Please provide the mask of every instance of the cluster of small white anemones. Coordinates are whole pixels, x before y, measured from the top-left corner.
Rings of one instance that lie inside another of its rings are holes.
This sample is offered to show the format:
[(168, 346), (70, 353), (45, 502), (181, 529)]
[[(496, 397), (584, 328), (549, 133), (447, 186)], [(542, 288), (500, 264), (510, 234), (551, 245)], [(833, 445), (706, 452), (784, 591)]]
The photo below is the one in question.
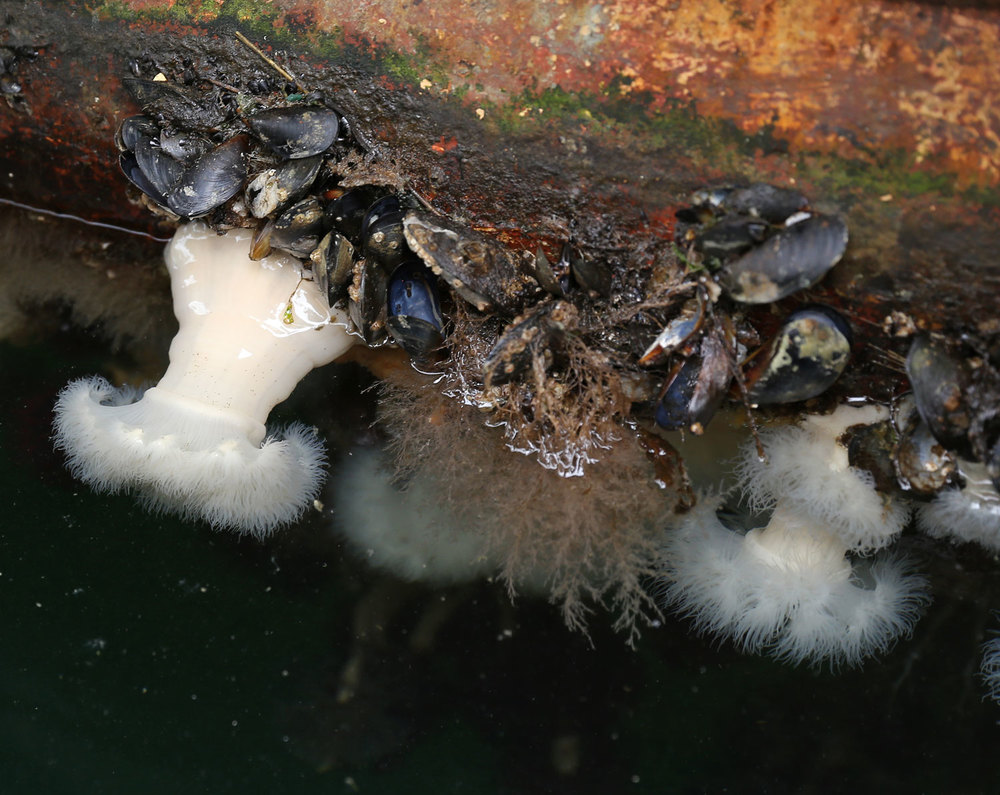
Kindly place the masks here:
[(66, 452), (70, 472), (100, 491), (134, 490), (147, 506), (205, 520), (215, 526), (261, 535), (298, 517), (317, 495), (323, 479), (324, 444), (304, 426), (294, 425), (278, 436), (267, 434), (265, 424), (269, 413), (312, 368), (331, 361), (353, 345), (345, 317), (332, 312), (314, 282), (304, 280), (299, 262), (284, 254), (253, 261), (249, 257), (251, 230), (236, 229), (220, 236), (200, 222), (180, 226), (165, 253), (179, 329), (170, 347), (170, 365), (158, 384), (141, 395), (134, 389), (117, 390), (103, 378), (89, 377), (72, 382), (58, 395), (54, 425), (56, 446)]
[(752, 511), (772, 511), (764, 528), (731, 530), (717, 516), (721, 498), (705, 498), (666, 539), (663, 552), (663, 580), (666, 603), (693, 618), (700, 631), (733, 640), (740, 648), (752, 652), (768, 651), (785, 660), (854, 665), (870, 655), (884, 651), (899, 636), (910, 631), (925, 600), (925, 579), (909, 570), (905, 561), (896, 556), (851, 563), (849, 553), (868, 553), (885, 546), (903, 529), (910, 509), (876, 490), (869, 475), (849, 466), (847, 452), (838, 440), (848, 427), (884, 420), (884, 411), (876, 407), (841, 407), (831, 415), (810, 417), (797, 426), (763, 431), (761, 437), (768, 459), (761, 462), (752, 443), (746, 447), (737, 470)]

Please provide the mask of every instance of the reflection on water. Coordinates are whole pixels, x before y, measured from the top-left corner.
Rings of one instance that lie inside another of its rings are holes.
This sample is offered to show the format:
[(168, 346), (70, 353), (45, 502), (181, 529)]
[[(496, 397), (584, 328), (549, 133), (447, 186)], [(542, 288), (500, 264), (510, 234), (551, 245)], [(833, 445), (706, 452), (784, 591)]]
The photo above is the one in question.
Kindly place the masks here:
[[(935, 601), (914, 634), (885, 658), (839, 675), (742, 656), (689, 635), (687, 625), (674, 619), (644, 632), (636, 651), (628, 650), (600, 611), (590, 617), (591, 640), (566, 630), (555, 607), (523, 597), (512, 606), (497, 584), (434, 589), (400, 583), (366, 568), (331, 530), (337, 507), (331, 503), (264, 545), (143, 512), (129, 496), (100, 496), (68, 477), (50, 444), (50, 410), (55, 394), (71, 377), (106, 370), (105, 347), (73, 331), (40, 345), (0, 348), (0, 474), (7, 503), (0, 538), (0, 622), (3, 710), (0, 762), (7, 792), (565, 792), (871, 791), (984, 792), (1000, 787), (995, 755), (1000, 707), (984, 701), (974, 674), (1000, 592), (997, 564), (974, 549), (953, 549), (916, 537), (903, 539), (931, 577)], [(327, 368), (314, 373), (283, 409), (285, 416), (320, 425), (335, 460), (372, 417), (356, 397), (365, 380), (354, 370)]]

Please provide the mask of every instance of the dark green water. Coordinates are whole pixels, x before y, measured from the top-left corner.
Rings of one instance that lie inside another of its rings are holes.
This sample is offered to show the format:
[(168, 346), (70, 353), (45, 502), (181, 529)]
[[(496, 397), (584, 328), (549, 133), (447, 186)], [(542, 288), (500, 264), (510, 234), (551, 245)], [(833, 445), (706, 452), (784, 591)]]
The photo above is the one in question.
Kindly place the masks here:
[[(337, 703), (338, 677), (351, 652), (355, 609), (394, 591), (340, 548), (326, 517), (315, 515), (265, 546), (141, 511), (128, 496), (99, 496), (69, 478), (48, 442), (51, 405), (58, 390), (71, 377), (100, 371), (108, 361), (102, 346), (68, 334), (29, 347), (0, 346), (0, 488), (4, 497), (0, 536), (0, 791), (6, 793), (335, 793), (1000, 792), (1000, 707), (984, 701), (973, 675), (985, 629), (1000, 625), (988, 608), (1000, 605), (1000, 566), (973, 551), (953, 552), (914, 540), (935, 585), (935, 603), (915, 632), (885, 659), (841, 675), (787, 667), (712, 647), (674, 621), (646, 632), (637, 652), (628, 651), (595, 613), (592, 643), (563, 629), (553, 607), (525, 600), (512, 609), (491, 586), (441, 593), (411, 587), (380, 642), (368, 645), (355, 698)], [(289, 409), (337, 438), (336, 418), (351, 415), (328, 401), (332, 376), (325, 369), (310, 379)], [(419, 625), (442, 603), (452, 610), (428, 644), (416, 645)]]

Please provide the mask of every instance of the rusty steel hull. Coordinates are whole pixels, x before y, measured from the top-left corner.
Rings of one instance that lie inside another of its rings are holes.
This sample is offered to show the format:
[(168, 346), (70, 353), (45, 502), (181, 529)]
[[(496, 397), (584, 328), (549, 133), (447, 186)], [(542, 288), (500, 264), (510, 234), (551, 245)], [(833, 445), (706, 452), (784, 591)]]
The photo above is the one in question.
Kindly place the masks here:
[(800, 188), (822, 209), (844, 214), (852, 231), (847, 258), (810, 298), (823, 297), (852, 313), (865, 341), (887, 348), (897, 345), (881, 324), (891, 310), (909, 313), (922, 327), (972, 332), (990, 320), (1000, 288), (1000, 268), (996, 265), (1000, 122), (995, 113), (1000, 12), (976, 8), (952, 9), (925, 3), (714, 2), (686, 8), (640, 2), (573, 4), (423, 2), (374, 16), (367, 6), (337, 2), (149, 2), (73, 3), (42, 9), (17, 1), (0, 3), (10, 22), (5, 45), (36, 46), (39, 55), (14, 65), (21, 90), (0, 116), (0, 197), (149, 231), (157, 229), (146, 209), (128, 201), (112, 137), (120, 120), (138, 110), (120, 83), (135, 58), (147, 56), (166, 66), (189, 68), (196, 79), (269, 72), (271, 68), (234, 36), (241, 29), (295, 74), (302, 86), (322, 92), (392, 163), (409, 187), (439, 207), (519, 247), (556, 246), (571, 228), (589, 230), (590, 244), (619, 244), (622, 229), (635, 238), (670, 237), (673, 211), (695, 186), (757, 179)]

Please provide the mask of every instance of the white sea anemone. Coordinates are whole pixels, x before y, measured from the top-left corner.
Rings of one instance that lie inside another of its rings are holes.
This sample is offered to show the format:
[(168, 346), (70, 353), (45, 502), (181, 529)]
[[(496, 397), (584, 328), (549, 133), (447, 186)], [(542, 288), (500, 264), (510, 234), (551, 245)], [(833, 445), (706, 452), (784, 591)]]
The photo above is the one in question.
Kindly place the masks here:
[(780, 501), (767, 526), (743, 534), (725, 528), (716, 514), (720, 498), (703, 498), (676, 530), (667, 533), (663, 555), (663, 579), (666, 604), (693, 618), (698, 631), (733, 641), (743, 652), (768, 652), (785, 661), (856, 665), (865, 657), (885, 651), (898, 637), (910, 631), (925, 600), (923, 578), (909, 571), (900, 558), (885, 558), (851, 566), (844, 541), (811, 518), (802, 516)]
[(983, 658), (980, 669), (980, 675), (986, 687), (988, 696), (995, 701), (1000, 702), (1000, 637), (995, 637), (986, 643), (983, 648)]
[(404, 491), (396, 488), (378, 450), (360, 447), (350, 455), (333, 487), (336, 525), (359, 554), (374, 566), (391, 572), (402, 579), (442, 584), (451, 584), (470, 581), (497, 571), (500, 566), (487, 556), (488, 538), (484, 532), (459, 522), (432, 485), (433, 473), (423, 471), (412, 477)]
[(953, 487), (945, 489), (917, 512), (917, 526), (929, 535), (939, 538), (949, 538), (955, 542), (974, 542), (994, 552), (1000, 552), (1000, 496), (995, 489), (984, 465), (966, 461), (959, 461), (959, 471), (965, 480), (964, 488)]
[(755, 446), (751, 441), (743, 446), (737, 468), (740, 483), (752, 506), (759, 510), (770, 508), (779, 503), (800, 515), (813, 518), (839, 536), (851, 551), (864, 553), (884, 547), (903, 529), (909, 517), (910, 507), (905, 501), (876, 491), (871, 474), (850, 466), (847, 449), (837, 440), (849, 427), (860, 424), (867, 425), (887, 419), (888, 413), (884, 408), (873, 405), (857, 407), (842, 404), (830, 415), (811, 415), (798, 425), (767, 429), (759, 434), (767, 455), (767, 462), (759, 460)]
[(248, 259), (251, 231), (237, 228), (221, 236), (197, 221), (180, 227), (165, 252), (179, 327), (169, 350), (170, 365), (158, 384), (141, 395), (133, 389), (117, 390), (99, 376), (75, 380), (61, 391), (55, 407), (55, 444), (67, 453), (67, 465), (75, 476), (101, 491), (134, 490), (149, 507), (205, 520), (215, 526), (262, 535), (297, 518), (317, 494), (323, 478), (324, 447), (316, 435), (299, 424), (267, 437), (265, 425), (269, 413), (311, 369), (335, 359), (353, 344), (344, 315), (331, 311), (315, 283), (304, 280), (299, 261), (285, 255), (274, 255), (257, 262)]

